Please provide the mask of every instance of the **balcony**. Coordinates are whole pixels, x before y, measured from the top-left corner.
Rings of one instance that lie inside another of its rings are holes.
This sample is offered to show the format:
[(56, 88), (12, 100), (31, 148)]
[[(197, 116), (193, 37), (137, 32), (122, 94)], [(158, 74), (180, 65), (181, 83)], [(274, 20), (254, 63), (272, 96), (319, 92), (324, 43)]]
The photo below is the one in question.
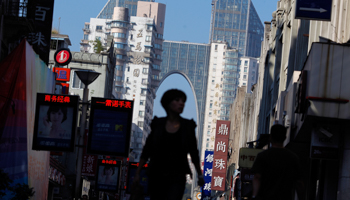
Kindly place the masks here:
[(80, 43), (82, 45), (84, 45), (85, 43), (85, 45), (90, 43), (88, 42), (90, 41), (82, 39)]
[(92, 31), (88, 28), (83, 28), (82, 31), (83, 29), (84, 33), (90, 33)]

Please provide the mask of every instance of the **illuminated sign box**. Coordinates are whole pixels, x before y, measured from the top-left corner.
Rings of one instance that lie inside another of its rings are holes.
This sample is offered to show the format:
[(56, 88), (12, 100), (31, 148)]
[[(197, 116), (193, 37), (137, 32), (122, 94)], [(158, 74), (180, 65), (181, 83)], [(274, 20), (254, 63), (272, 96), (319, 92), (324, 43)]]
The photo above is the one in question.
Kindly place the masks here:
[(120, 174), (121, 162), (119, 161), (108, 159), (102, 159), (98, 161), (98, 167), (96, 185), (96, 189), (99, 191), (107, 191), (114, 192), (118, 191), (119, 182), (120, 178)]
[(68, 68), (64, 68), (54, 67), (53, 70), (56, 74), (56, 80), (59, 81), (64, 81), (69, 82), (70, 80), (70, 69)]
[(88, 140), (87, 153), (92, 154), (117, 156), (128, 157), (129, 151), (130, 136), (132, 121), (133, 105), (133, 101), (113, 99), (98, 98), (92, 97), (91, 101), (91, 105)]
[[(133, 182), (139, 163), (135, 162), (130, 162), (129, 165), (129, 167), (127, 179), (127, 184), (126, 193), (130, 194)], [(141, 170), (140, 173), (140, 185), (144, 186), (143, 187), (143, 189), (144, 195), (148, 195), (148, 178), (147, 174), (148, 164), (145, 164)]]
[(38, 93), (37, 97), (33, 141), (32, 149), (35, 150), (59, 151), (63, 151), (74, 152), (74, 143), (75, 135), (77, 124), (77, 114), (78, 108), (79, 96), (65, 95), (50, 94)]

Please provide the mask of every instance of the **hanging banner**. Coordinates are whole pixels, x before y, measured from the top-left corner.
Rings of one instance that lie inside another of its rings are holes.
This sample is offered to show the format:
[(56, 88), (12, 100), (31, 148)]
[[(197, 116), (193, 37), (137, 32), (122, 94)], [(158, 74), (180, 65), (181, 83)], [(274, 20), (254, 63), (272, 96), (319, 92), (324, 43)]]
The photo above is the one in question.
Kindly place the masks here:
[(212, 172), (214, 156), (214, 153), (215, 152), (206, 150), (205, 153), (204, 168), (203, 172), (205, 184), (204, 185), (202, 188), (202, 194), (201, 198), (205, 200), (211, 198), (211, 186)]
[(38, 93), (37, 96), (35, 119), (33, 142), (32, 149), (35, 150), (60, 151), (65, 151), (74, 152), (74, 143), (75, 135), (77, 124), (77, 117), (79, 96)]
[(221, 191), (225, 191), (225, 185), (227, 165), (227, 160), (229, 144), (230, 121), (217, 120), (216, 129), (216, 135), (214, 149), (214, 153), (213, 168), (212, 172), (211, 189), (214, 190)]
[(118, 190), (120, 170), (121, 166), (121, 162), (116, 160), (102, 159), (101, 158), (98, 162), (98, 170), (97, 174), (96, 188), (98, 191), (102, 191), (117, 192)]
[(91, 105), (88, 140), (87, 153), (91, 154), (106, 155), (120, 156), (124, 157), (128, 157), (129, 153), (130, 136), (132, 121), (133, 105), (133, 101), (112, 99), (99, 98), (91, 97)]

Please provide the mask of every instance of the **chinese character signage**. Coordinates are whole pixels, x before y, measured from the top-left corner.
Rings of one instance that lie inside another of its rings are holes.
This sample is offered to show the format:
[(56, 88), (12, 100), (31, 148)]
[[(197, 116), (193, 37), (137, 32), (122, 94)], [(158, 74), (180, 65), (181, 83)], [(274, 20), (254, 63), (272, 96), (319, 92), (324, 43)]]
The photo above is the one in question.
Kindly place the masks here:
[(58, 81), (62, 81), (69, 82), (70, 80), (70, 69), (68, 68), (64, 68), (54, 67), (53, 70), (56, 74), (56, 80)]
[(211, 195), (211, 183), (213, 166), (214, 156), (214, 152), (212, 151), (207, 151), (206, 149), (205, 153), (204, 168), (203, 172), (205, 184), (204, 185), (202, 188), (202, 199), (210, 199)]
[(28, 0), (27, 9), (28, 15), (27, 13), (27, 18), (34, 23), (34, 28), (27, 33), (27, 41), (32, 45), (34, 50), (45, 63), (48, 64), (50, 48), (51, 33), (52, 21), (54, 2), (54, 0)]
[[(129, 165), (129, 167), (127, 179), (127, 186), (126, 191), (129, 195), (131, 192), (131, 190), (133, 182), (134, 177), (136, 173), (136, 171), (139, 165), (139, 163), (134, 162), (130, 162)], [(144, 186), (143, 187), (144, 195), (148, 195), (148, 178), (147, 174), (148, 164), (145, 164), (140, 172), (140, 185)]]
[(225, 191), (225, 183), (227, 167), (227, 159), (229, 144), (230, 121), (217, 120), (216, 129), (216, 135), (214, 147), (213, 169), (212, 171), (211, 188), (212, 190)]
[(33, 143), (32, 150), (64, 151), (74, 152), (74, 143), (75, 135), (77, 124), (77, 115), (79, 96), (66, 95), (48, 94), (38, 93), (37, 97), (35, 119), (34, 130)]
[(82, 169), (82, 176), (95, 176), (95, 175), (97, 171), (97, 158), (99, 158), (95, 155), (93, 155), (83, 154)]
[(90, 120), (89, 127), (89, 134), (88, 141), (87, 152), (91, 154), (106, 155), (110, 155), (128, 157), (129, 151), (130, 136), (132, 121), (133, 101), (113, 99), (98, 98), (92, 97), (91, 102)]
[(116, 192), (118, 189), (119, 178), (121, 165), (120, 161), (102, 159), (104, 160), (98, 160), (98, 168), (96, 185), (96, 189), (99, 191), (105, 191)]
[(244, 168), (251, 168), (253, 165), (256, 158), (257, 154), (263, 151), (262, 149), (246, 148), (240, 148), (239, 153), (239, 167)]

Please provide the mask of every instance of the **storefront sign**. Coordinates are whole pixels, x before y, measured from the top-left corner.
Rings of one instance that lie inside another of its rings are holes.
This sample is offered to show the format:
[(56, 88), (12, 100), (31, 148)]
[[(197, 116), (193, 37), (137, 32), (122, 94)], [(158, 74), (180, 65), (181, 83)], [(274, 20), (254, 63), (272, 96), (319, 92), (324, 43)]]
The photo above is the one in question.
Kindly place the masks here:
[(240, 148), (239, 153), (239, 167), (247, 168), (251, 168), (253, 165), (258, 153), (262, 152), (263, 151), (262, 149), (246, 148)]
[(70, 62), (72, 58), (72, 55), (69, 49), (67, 48), (61, 48), (56, 51), (54, 55), (54, 59), (57, 64), (61, 66), (68, 65)]
[(59, 151), (67, 151), (74, 152), (74, 142), (77, 123), (77, 117), (79, 96), (65, 95), (48, 94), (38, 93), (37, 96), (35, 119), (33, 142), (32, 150), (36, 150)]
[(213, 166), (211, 184), (211, 190), (225, 191), (226, 174), (227, 168), (227, 160), (229, 144), (230, 125), (230, 121), (217, 120), (216, 129), (216, 135), (214, 149), (214, 155)]
[(129, 153), (130, 134), (131, 130), (132, 119), (133, 105), (133, 101), (112, 99), (96, 98), (92, 97), (91, 102), (91, 106), (88, 143), (87, 150), (88, 154), (110, 155), (128, 157)]
[(211, 184), (213, 165), (214, 157), (214, 153), (215, 152), (206, 150), (205, 153), (204, 168), (203, 172), (205, 184), (204, 185), (202, 188), (202, 197), (203, 199), (210, 198), (211, 196)]
[(95, 155), (91, 155), (85, 154), (83, 155), (82, 170), (82, 176), (89, 176), (94, 177), (96, 175), (97, 169), (97, 156)]
[(312, 129), (310, 157), (312, 158), (321, 159), (338, 159), (338, 151), (339, 137), (339, 133), (329, 131), (323, 128), (318, 128), (320, 129)]
[(58, 81), (62, 81), (69, 82), (70, 80), (70, 71), (72, 71), (68, 68), (64, 68), (54, 67), (53, 70), (56, 74), (56, 80)]

